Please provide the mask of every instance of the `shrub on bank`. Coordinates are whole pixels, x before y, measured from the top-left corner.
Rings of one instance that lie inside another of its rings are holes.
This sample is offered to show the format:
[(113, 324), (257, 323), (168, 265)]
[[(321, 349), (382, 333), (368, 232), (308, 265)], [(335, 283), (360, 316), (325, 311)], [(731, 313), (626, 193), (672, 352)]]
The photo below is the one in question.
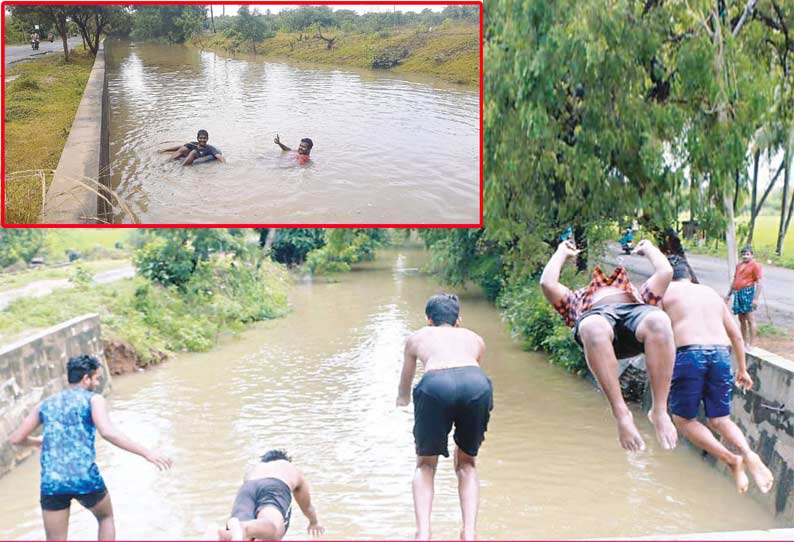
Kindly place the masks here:
[(26, 330), (45, 328), (86, 313), (95, 312), (101, 315), (104, 338), (121, 340), (132, 345), (140, 366), (158, 362), (162, 358), (161, 351), (206, 351), (214, 345), (221, 332), (240, 329), (245, 323), (282, 316), (287, 310), (286, 290), (288, 278), (283, 266), (266, 261), (259, 267), (237, 262), (221, 254), (199, 263), (197, 270), (183, 288), (152, 283), (142, 277), (106, 284), (78, 282), (76, 288), (56, 291), (43, 298), (24, 298), (14, 302), (0, 314), (0, 337), (8, 337)]
[[(497, 302), (503, 315), (509, 323), (513, 334), (520, 339), (524, 348), (536, 351), (542, 349), (549, 354), (550, 361), (578, 374), (587, 371), (587, 366), (583, 352), (573, 338), (571, 330), (544, 297), (536, 276), (502, 290)], [(570, 275), (562, 280), (565, 284), (574, 284), (574, 279)]]

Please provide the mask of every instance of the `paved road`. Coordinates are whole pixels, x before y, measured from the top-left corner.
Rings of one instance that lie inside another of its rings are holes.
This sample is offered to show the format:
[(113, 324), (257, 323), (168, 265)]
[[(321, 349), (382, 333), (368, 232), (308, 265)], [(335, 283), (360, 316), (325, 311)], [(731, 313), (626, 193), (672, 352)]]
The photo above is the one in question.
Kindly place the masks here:
[[(50, 294), (56, 289), (69, 288), (74, 285), (67, 279), (51, 279), (47, 280), (34, 281), (23, 287), (0, 292), (0, 310), (4, 310), (13, 300), (25, 297), (41, 297)], [(97, 273), (94, 277), (95, 282), (100, 283), (107, 283), (133, 277), (135, 273), (135, 269), (131, 266), (121, 268)]]
[[(794, 330), (794, 270), (766, 265), (762, 262), (763, 268), (762, 291), (760, 306), (757, 313), (759, 321), (766, 322), (771, 321), (776, 325)], [(714, 288), (721, 296), (727, 293), (730, 281), (727, 260), (710, 256), (687, 254), (688, 259), (700, 282)], [(621, 254), (620, 247), (616, 242), (609, 246), (608, 253), (602, 259), (612, 265), (622, 264), (632, 276), (647, 277), (652, 274), (652, 266), (644, 257), (633, 255), (625, 256)]]
[[(7, 69), (10, 65), (20, 61), (38, 58), (46, 55), (63, 51), (63, 44), (61, 38), (56, 38), (53, 44), (46, 40), (40, 42), (39, 50), (33, 50), (30, 44), (24, 45), (4, 46), (5, 56), (5, 66)], [(82, 46), (82, 39), (79, 37), (68, 38), (70, 50), (77, 46)]]

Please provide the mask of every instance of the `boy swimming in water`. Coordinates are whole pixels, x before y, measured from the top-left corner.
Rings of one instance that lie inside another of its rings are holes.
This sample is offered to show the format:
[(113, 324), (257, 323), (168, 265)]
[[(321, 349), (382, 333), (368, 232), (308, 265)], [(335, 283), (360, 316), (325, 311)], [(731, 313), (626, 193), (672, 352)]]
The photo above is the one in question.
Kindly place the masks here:
[(208, 144), (208, 132), (202, 129), (197, 132), (197, 141), (186, 143), (184, 145), (166, 148), (161, 150), (161, 152), (170, 152), (175, 151), (171, 159), (178, 159), (184, 157), (183, 166), (188, 166), (198, 159), (216, 160), (224, 164), (225, 160), (220, 149)]
[[(310, 153), (313, 147), (313, 141), (309, 138), (303, 138), (300, 142), (295, 159), (300, 164), (307, 164), (310, 160)], [(273, 141), (284, 151), (292, 151), (292, 149), (281, 143), (278, 133)]]
[(244, 478), (244, 482), (238, 491), (226, 529), (219, 529), (218, 534), (221, 540), (281, 540), (289, 527), (292, 507), (292, 495), (309, 522), (307, 532), (313, 536), (320, 536), (325, 529), (319, 524), (316, 511), (311, 502), (309, 486), (301, 471), (291, 463), (291, 458), (282, 450), (271, 450), (263, 455), (260, 462), (249, 469)]

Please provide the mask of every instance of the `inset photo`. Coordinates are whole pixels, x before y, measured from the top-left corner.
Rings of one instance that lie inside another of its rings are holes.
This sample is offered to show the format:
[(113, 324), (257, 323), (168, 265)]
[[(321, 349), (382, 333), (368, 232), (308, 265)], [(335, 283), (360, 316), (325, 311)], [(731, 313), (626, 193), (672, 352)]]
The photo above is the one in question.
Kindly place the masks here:
[(302, 226), (350, 225), (475, 227), (482, 224), (482, 3), (473, 1), (442, 4), (252, 4), (236, 5), (76, 3), (72, 5), (3, 2), (3, 226), (39, 225), (190, 226), (241, 225)]

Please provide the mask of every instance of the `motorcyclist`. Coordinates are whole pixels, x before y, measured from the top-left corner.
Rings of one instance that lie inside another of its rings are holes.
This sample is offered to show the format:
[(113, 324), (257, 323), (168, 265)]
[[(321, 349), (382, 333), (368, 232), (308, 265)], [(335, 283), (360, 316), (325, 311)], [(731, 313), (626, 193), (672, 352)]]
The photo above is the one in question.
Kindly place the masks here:
[(31, 41), (32, 49), (36, 50), (40, 47), (39, 46), (40, 37), (38, 33), (34, 31), (31, 35)]
[(633, 231), (631, 228), (627, 228), (624, 234), (620, 239), (619, 242), (622, 248), (625, 253), (631, 253), (633, 246)]

